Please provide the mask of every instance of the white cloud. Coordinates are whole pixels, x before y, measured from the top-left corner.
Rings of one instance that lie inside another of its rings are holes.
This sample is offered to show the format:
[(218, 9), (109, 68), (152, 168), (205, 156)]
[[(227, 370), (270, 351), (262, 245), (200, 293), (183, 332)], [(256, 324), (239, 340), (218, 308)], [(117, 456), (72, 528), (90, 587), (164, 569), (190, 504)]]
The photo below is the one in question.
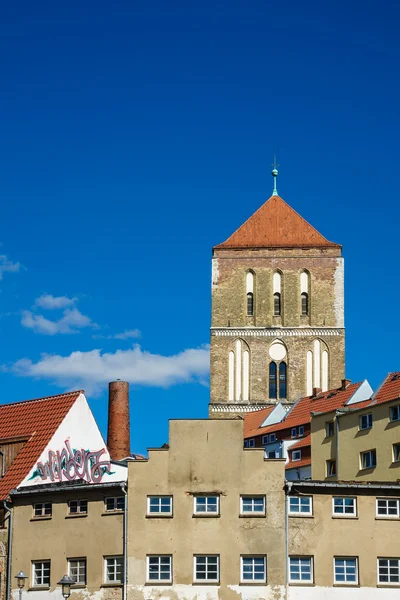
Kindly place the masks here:
[(103, 335), (99, 334), (93, 335), (94, 340), (95, 339), (110, 339), (125, 340), (133, 338), (140, 338), (141, 334), (140, 330), (136, 329), (131, 329), (133, 330), (127, 330), (123, 332), (115, 334)]
[(137, 385), (159, 387), (169, 387), (176, 384), (195, 382), (206, 383), (209, 370), (209, 351), (208, 346), (186, 350), (171, 356), (163, 356), (142, 350), (139, 344), (128, 350), (119, 350), (114, 353), (103, 353), (98, 349), (86, 352), (76, 351), (67, 356), (53, 355), (44, 354), (39, 361), (35, 363), (29, 359), (21, 359), (9, 367), (3, 368), (20, 376), (51, 380), (59, 386), (83, 388), (91, 394), (104, 390), (106, 384), (110, 381), (117, 379), (125, 380)]
[(21, 267), (20, 263), (10, 261), (6, 255), (0, 255), (0, 280), (4, 279), (3, 278), (3, 274), (6, 272), (17, 272), (19, 271)]
[(60, 296), (56, 297), (50, 294), (45, 294), (37, 298), (35, 302), (35, 306), (50, 310), (55, 309), (61, 309), (72, 305), (76, 302), (76, 297), (71, 298), (64, 296)]
[(96, 327), (96, 324), (88, 317), (84, 315), (76, 308), (68, 309), (63, 311), (63, 315), (60, 319), (53, 321), (39, 314), (26, 310), (22, 312), (21, 324), (25, 327), (31, 329), (37, 333), (41, 333), (46, 335), (67, 334), (73, 334), (78, 333), (80, 329), (88, 327)]

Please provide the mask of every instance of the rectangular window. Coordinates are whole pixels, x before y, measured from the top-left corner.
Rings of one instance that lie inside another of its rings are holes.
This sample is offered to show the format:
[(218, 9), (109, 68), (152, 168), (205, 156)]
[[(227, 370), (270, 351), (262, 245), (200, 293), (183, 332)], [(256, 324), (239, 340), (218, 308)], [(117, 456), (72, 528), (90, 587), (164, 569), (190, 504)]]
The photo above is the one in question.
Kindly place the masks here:
[(272, 443), (276, 441), (276, 435), (275, 433), (271, 433), (269, 437), (270, 443)]
[(172, 516), (172, 496), (147, 496), (147, 514), (152, 516), (155, 515)]
[(357, 563), (358, 561), (356, 557), (334, 557), (334, 583), (339, 584), (352, 584), (356, 585), (358, 582), (358, 567)]
[(275, 451), (269, 451), (268, 454), (268, 458), (271, 459), (279, 458), (279, 453)]
[(332, 421), (328, 421), (330, 422), (326, 422), (325, 426), (326, 436), (327, 437), (333, 437), (334, 435), (334, 422)]
[(120, 511), (124, 510), (125, 504), (125, 499), (124, 495), (119, 497), (109, 497), (105, 499), (105, 506), (106, 512), (109, 512)]
[(204, 514), (219, 515), (219, 495), (203, 495), (201, 496), (194, 496), (194, 514), (198, 515), (199, 514)]
[(268, 435), (264, 435), (263, 437), (262, 435), (262, 444), (264, 445), (268, 444)]
[(248, 439), (244, 440), (244, 448), (254, 448), (255, 446), (255, 442), (254, 438), (250, 438), (252, 439)]
[(219, 555), (198, 555), (194, 557), (194, 582), (213, 582), (217, 583), (219, 580)]
[(172, 583), (172, 555), (160, 555), (156, 556), (150, 555), (152, 556), (147, 556), (147, 582), (154, 583), (152, 582)]
[(291, 437), (294, 438), (297, 436), (297, 430), (296, 428), (292, 428), (291, 433)]
[(69, 576), (73, 579), (75, 584), (86, 585), (86, 558), (81, 558), (79, 559), (68, 559), (68, 572)]
[(72, 500), (68, 502), (69, 514), (73, 515), (74, 514), (87, 514), (88, 512), (88, 501), (86, 500)]
[(265, 496), (240, 496), (240, 513), (243, 515), (249, 515), (253, 514), (260, 515), (266, 515), (266, 507)]
[(400, 443), (395, 443), (397, 444), (393, 444), (393, 462), (399, 462), (400, 460)]
[(292, 583), (313, 582), (313, 562), (312, 557), (305, 557), (301, 556), (293, 557), (293, 556), (289, 558), (289, 581)]
[(377, 498), (376, 501), (376, 517), (384, 517), (399, 518), (399, 499), (395, 499)]
[(298, 434), (299, 436), (303, 436), (304, 434), (304, 426), (299, 426), (298, 430)]
[(35, 503), (34, 506), (34, 517), (38, 518), (43, 517), (51, 517), (52, 515), (52, 504), (51, 502), (48, 502), (44, 503)]
[(400, 585), (400, 558), (378, 558), (378, 584), (383, 584)]
[(390, 407), (390, 421), (399, 421), (400, 419), (400, 405), (398, 405)]
[(360, 416), (360, 420), (359, 429), (362, 430), (371, 429), (372, 427), (372, 413), (371, 413), (364, 415)]
[(336, 475), (336, 461), (334, 460), (327, 460), (326, 463), (327, 477), (331, 477)]
[(297, 461), (301, 460), (301, 450), (296, 450), (292, 451), (292, 461)]
[(296, 514), (312, 515), (312, 496), (289, 496), (289, 514)]
[(266, 583), (266, 556), (241, 556), (241, 583), (253, 582), (254, 583)]
[(357, 513), (356, 508), (356, 497), (351, 498), (347, 497), (336, 497), (332, 499), (333, 501), (333, 514), (341, 516), (356, 516)]
[(360, 453), (361, 470), (362, 469), (367, 469), (376, 467), (376, 450), (374, 449), (372, 450), (368, 450), (370, 451)]
[(105, 557), (105, 583), (123, 583), (123, 556), (115, 556), (113, 557)]
[(42, 586), (50, 586), (50, 560), (44, 561), (34, 561), (32, 564), (32, 573), (33, 587)]

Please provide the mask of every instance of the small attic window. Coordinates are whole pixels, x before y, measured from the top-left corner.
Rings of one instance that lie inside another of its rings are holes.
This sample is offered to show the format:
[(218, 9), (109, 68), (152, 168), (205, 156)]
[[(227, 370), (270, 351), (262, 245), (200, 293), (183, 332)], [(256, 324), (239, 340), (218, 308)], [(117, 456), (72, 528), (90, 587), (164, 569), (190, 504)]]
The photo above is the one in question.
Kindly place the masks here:
[(330, 392), (327, 397), (327, 399), (328, 399), (336, 395), (338, 393), (336, 392)]
[(400, 373), (396, 373), (396, 375), (395, 373), (391, 379), (391, 381), (395, 381), (400, 379)]

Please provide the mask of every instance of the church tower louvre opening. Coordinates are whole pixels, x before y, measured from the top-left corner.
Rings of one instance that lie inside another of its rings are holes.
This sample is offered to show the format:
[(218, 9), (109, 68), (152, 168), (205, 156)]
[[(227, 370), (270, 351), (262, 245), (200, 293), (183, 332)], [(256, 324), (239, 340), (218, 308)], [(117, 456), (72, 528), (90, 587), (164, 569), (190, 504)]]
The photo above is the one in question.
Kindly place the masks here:
[(344, 324), (344, 264), (341, 245), (327, 240), (280, 197), (276, 189), (276, 177), (278, 173), (274, 168), (274, 191), (272, 196), (224, 242), (213, 248), (212, 267), (212, 302), (210, 390), (210, 418), (227, 418), (279, 402), (291, 404), (301, 397), (312, 394), (314, 388), (325, 390), (340, 386), (345, 373), (344, 356), (345, 337)]

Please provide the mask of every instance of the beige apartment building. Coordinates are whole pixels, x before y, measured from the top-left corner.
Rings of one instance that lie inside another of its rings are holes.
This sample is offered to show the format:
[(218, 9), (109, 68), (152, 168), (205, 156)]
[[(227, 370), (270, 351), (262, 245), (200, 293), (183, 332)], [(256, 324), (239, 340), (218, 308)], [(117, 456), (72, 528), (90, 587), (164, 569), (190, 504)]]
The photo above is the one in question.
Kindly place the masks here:
[(312, 412), (311, 431), (312, 479), (334, 481), (396, 481), (400, 479), (400, 372), (389, 373), (382, 384), (369, 400), (351, 404), (326, 412), (319, 408), (319, 412)]
[(146, 600), (160, 598), (171, 598), (185, 600), (214, 600), (252, 599), (279, 600), (285, 598), (285, 515), (284, 460), (264, 460), (263, 449), (243, 449), (243, 419), (228, 420), (170, 420), (169, 448), (150, 449), (148, 462), (129, 462), (128, 527), (128, 599), (133, 600)]

